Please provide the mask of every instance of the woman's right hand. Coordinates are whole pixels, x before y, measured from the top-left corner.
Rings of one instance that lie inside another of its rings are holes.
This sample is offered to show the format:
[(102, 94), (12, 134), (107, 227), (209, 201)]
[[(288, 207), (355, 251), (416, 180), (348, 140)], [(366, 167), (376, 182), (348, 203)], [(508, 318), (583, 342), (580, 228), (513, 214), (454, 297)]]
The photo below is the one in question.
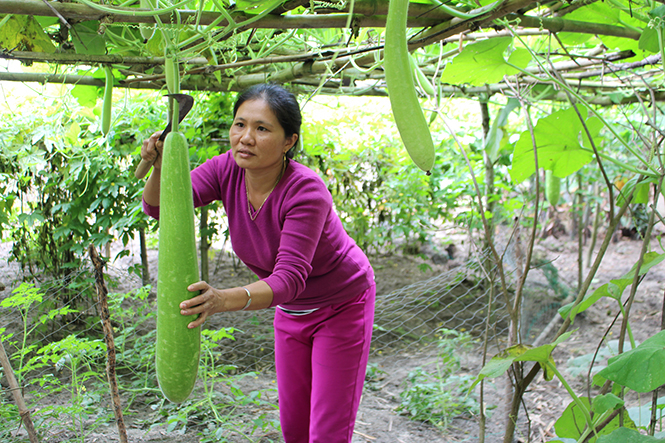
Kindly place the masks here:
[(159, 131), (152, 134), (148, 139), (144, 140), (141, 150), (141, 158), (148, 162), (153, 162), (153, 168), (157, 169), (161, 169), (162, 158), (163, 142), (158, 139), (162, 132), (163, 131)]

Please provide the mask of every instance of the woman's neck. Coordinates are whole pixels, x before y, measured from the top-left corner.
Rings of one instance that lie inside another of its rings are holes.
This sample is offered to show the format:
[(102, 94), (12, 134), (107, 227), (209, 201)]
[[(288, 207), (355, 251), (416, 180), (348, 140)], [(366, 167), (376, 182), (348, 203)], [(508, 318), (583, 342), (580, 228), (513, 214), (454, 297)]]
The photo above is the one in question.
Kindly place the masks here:
[(280, 162), (276, 167), (266, 170), (259, 171), (251, 170), (245, 170), (245, 176), (246, 186), (251, 196), (260, 196), (270, 193), (274, 188), (282, 176), (286, 167), (286, 162)]

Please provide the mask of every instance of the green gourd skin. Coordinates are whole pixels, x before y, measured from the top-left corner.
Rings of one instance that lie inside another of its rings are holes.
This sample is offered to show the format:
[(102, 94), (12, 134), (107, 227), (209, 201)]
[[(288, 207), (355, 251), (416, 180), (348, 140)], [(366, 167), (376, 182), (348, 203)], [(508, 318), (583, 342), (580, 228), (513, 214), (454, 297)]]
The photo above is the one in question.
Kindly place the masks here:
[(166, 85), (170, 94), (181, 92), (179, 86), (180, 84), (178, 63), (173, 57), (173, 56), (168, 53), (165, 57), (164, 72)]
[[(139, 26), (140, 33), (146, 42), (154, 35), (155, 29), (155, 24), (150, 24), (140, 23)], [(140, 7), (144, 9), (155, 9), (157, 5), (155, 0), (140, 0)]]
[(409, 54), (410, 61), (414, 76), (418, 84), (427, 95), (432, 96), (436, 96), (436, 92), (433, 87), (429, 80), (424, 74), (411, 54)]
[(417, 166), (428, 174), (434, 166), (435, 154), (433, 143), (428, 125), (418, 98), (411, 68), (406, 36), (406, 26), (409, 0), (390, 0), (385, 33), (385, 56), (384, 63), (385, 77), (393, 114), (401, 138), (409, 155)]
[(105, 80), (104, 98), (103, 100), (101, 120), (101, 130), (103, 135), (106, 136), (109, 132), (111, 124), (112, 110), (112, 96), (114, 79), (111, 67), (107, 66), (104, 66)]
[(170, 132), (164, 142), (161, 176), (158, 273), (157, 296), (158, 313), (157, 320), (156, 367), (159, 385), (165, 397), (173, 402), (181, 402), (187, 399), (193, 389), (197, 376), (200, 351), (200, 327), (190, 329), (186, 326), (197, 317), (196, 315), (184, 316), (180, 314), (180, 303), (197, 295), (187, 290), (188, 285), (199, 281), (198, 259), (196, 249), (193, 199), (187, 140), (181, 132)]
[(554, 176), (552, 170), (546, 170), (546, 181), (545, 186), (546, 198), (549, 203), (554, 208), (558, 203), (560, 196), (560, 192), (561, 178)]

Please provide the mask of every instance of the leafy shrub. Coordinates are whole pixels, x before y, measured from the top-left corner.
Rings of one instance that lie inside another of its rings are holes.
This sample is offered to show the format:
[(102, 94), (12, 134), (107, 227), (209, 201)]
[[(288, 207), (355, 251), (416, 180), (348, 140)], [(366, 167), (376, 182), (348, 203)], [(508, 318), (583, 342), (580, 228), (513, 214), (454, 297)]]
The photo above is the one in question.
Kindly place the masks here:
[(473, 382), (475, 377), (469, 374), (455, 374), (460, 368), (460, 360), (459, 353), (468, 347), (471, 342), (471, 336), (467, 333), (452, 330), (442, 329), (438, 345), (440, 350), (434, 371), (421, 368), (416, 368), (408, 374), (404, 384), (404, 390), (400, 393), (401, 403), (397, 410), (403, 414), (408, 415), (411, 419), (429, 423), (441, 429), (446, 429), (449, 425), (452, 418), (466, 414), (479, 414), (479, 404), (474, 396), (467, 393)]

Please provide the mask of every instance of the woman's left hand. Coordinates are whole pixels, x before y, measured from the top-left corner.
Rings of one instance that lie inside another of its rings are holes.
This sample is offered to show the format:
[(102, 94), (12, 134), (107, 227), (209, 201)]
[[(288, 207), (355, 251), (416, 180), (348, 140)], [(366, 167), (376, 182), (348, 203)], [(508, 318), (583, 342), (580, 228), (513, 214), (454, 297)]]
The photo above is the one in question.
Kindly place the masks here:
[(226, 299), (222, 290), (215, 289), (204, 281), (201, 281), (190, 285), (187, 289), (193, 292), (200, 292), (200, 294), (188, 300), (184, 301), (180, 304), (181, 315), (194, 315), (199, 314), (199, 317), (194, 321), (188, 324), (188, 328), (195, 328), (202, 325), (211, 314), (225, 311)]

